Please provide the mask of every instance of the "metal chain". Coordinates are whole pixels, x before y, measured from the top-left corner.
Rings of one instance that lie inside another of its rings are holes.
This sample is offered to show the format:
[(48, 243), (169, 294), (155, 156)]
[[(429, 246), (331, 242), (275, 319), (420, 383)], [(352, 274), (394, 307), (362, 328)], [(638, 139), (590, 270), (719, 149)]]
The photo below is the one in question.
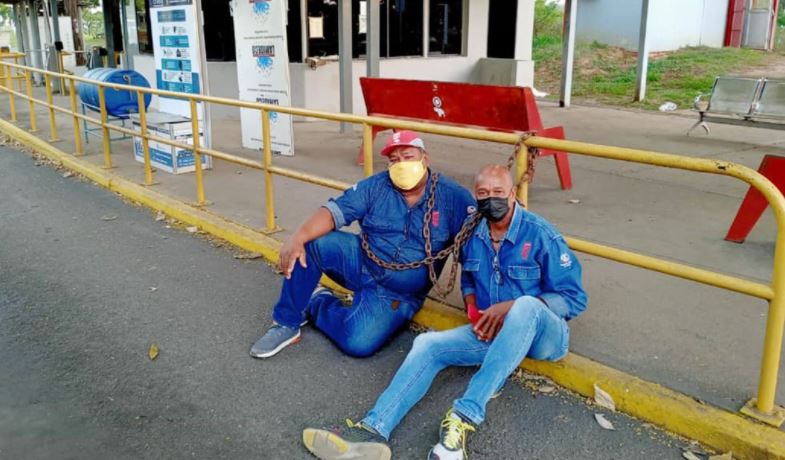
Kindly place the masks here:
[[(458, 261), (461, 248), (470, 238), (481, 219), (480, 213), (476, 211), (468, 217), (454, 239), (453, 244), (432, 255), (431, 230), (430, 226), (436, 197), (436, 190), (439, 179), (439, 173), (433, 173), (425, 213), (423, 217), (423, 232), (424, 246), (426, 257), (420, 260), (406, 263), (396, 263), (384, 261), (371, 250), (366, 233), (361, 232), (361, 245), (368, 258), (381, 267), (388, 270), (400, 271), (414, 269), (427, 265), (430, 280), (436, 293), (439, 297), (444, 298), (453, 290), (457, 277)], [(444, 259), (453, 254), (454, 261), (445, 289), (439, 282), (434, 263)], [(515, 187), (516, 191), (522, 182), (529, 182), (533, 180), (535, 168), (534, 163), (538, 153), (536, 148), (529, 148), (527, 169)], [(534, 135), (531, 131), (521, 134), (507, 163), (508, 170), (512, 170), (518, 153), (525, 144), (525, 140)]]

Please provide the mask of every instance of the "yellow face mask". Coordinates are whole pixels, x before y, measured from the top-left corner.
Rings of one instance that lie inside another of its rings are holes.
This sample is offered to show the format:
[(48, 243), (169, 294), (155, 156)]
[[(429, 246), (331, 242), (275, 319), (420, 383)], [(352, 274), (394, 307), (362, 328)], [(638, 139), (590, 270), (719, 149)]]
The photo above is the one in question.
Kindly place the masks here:
[(418, 160), (399, 161), (391, 165), (388, 170), (391, 180), (395, 186), (402, 190), (411, 190), (419, 183), (426, 173), (427, 170), (422, 159)]

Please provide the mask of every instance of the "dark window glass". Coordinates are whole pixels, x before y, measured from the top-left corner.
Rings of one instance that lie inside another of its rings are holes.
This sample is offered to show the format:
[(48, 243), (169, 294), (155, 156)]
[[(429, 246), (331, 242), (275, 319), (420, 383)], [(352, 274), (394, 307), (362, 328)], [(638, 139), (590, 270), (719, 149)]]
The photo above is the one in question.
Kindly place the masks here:
[(429, 19), (429, 54), (433, 55), (444, 54), (461, 54), (463, 37), (462, 32), (463, 6), (463, 0), (431, 0), (430, 4)]
[[(386, 18), (384, 13), (381, 14), (381, 20), (387, 23), (387, 57), (423, 55), (423, 0), (388, 0), (383, 2), (386, 6)], [(380, 8), (385, 11), (384, 5)]]
[[(337, 0), (308, 0), (308, 8), (306, 22), (308, 29), (308, 54), (312, 57), (320, 57), (338, 55), (338, 4)], [(321, 35), (317, 29), (311, 27), (311, 24), (318, 24), (321, 23)]]
[(135, 0), (135, 7), (138, 44), (140, 53), (146, 53), (153, 54), (153, 49), (152, 36), (150, 30), (149, 0)]
[(204, 22), (205, 53), (208, 61), (235, 61), (235, 44), (233, 19), (231, 15), (230, 6), (230, 0), (202, 0), (202, 6)]
[(510, 59), (514, 57), (517, 6), (517, 2), (495, 1), (491, 1), (489, 9), (488, 42), (487, 45), (487, 56), (493, 58), (505, 58)]
[(302, 40), (301, 31), (302, 27), (301, 20), (301, 15), (300, 0), (288, 0), (288, 10), (287, 25), (286, 29), (289, 59), (290, 62), (302, 62), (303, 58), (302, 53)]

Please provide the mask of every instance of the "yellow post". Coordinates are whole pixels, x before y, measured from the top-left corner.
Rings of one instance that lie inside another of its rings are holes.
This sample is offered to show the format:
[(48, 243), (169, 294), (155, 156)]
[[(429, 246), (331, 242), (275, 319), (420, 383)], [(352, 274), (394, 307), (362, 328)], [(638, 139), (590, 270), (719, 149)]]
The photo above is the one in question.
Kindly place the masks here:
[[(18, 85), (18, 91), (20, 92), (24, 91), (24, 84), (23, 80), (25, 80), (20, 76), (22, 75), (16, 75), (21, 78), (18, 78), (17, 77)], [(21, 58), (22, 57), (18, 56), (14, 58), (14, 60), (15, 64), (19, 64), (19, 62)], [(16, 70), (17, 74), (20, 71)]]
[(769, 303), (761, 366), (757, 400), (755, 406), (757, 414), (750, 414), (772, 425), (781, 426), (785, 417), (785, 409), (775, 406), (775, 401), (779, 366), (782, 348), (783, 332), (785, 325), (785, 229), (779, 226), (775, 249), (772, 279), (772, 287), (774, 291), (774, 297)]
[(53, 106), (53, 100), (51, 82), (49, 74), (45, 74), (44, 77), (45, 88), (46, 90), (47, 102), (49, 111), (50, 133), (50, 142), (54, 142), (59, 140), (57, 130), (56, 124), (55, 111), (52, 106)]
[(373, 147), (372, 126), (366, 123), (363, 126), (363, 148), (364, 174), (367, 178), (373, 174)]
[(197, 103), (195, 99), (191, 98), (190, 101), (190, 106), (192, 126), (192, 141), (195, 166), (195, 171), (197, 190), (197, 205), (204, 205), (206, 201), (204, 189), (200, 147), (199, 125), (198, 116)]
[(98, 85), (99, 97), (100, 116), (102, 131), (104, 163), (104, 168), (108, 169), (112, 167), (111, 157), (110, 132), (107, 126), (108, 124), (108, 116), (105, 97), (105, 87)]
[(276, 229), (275, 218), (273, 187), (273, 177), (270, 168), (272, 165), (272, 159), (271, 138), (269, 112), (263, 109), (261, 112), (262, 120), (263, 148), (263, 157), (265, 184), (266, 221), (267, 230), (272, 232)]
[(25, 74), (26, 92), (28, 100), (31, 132), (37, 132), (37, 122), (35, 110), (35, 104), (33, 100), (33, 93), (31, 77), (31, 72), (26, 69)]
[(72, 114), (72, 123), (74, 136), (75, 150), (75, 155), (79, 156), (83, 155), (81, 139), (81, 134), (79, 124), (79, 118), (76, 116), (77, 112), (77, 105), (74, 79), (69, 79), (69, 86), (70, 106)]
[(517, 197), (518, 202), (524, 207), (528, 209), (528, 181), (521, 181), (521, 179), (527, 170), (528, 168), (528, 147), (522, 143), (516, 155), (516, 169), (515, 174), (516, 184), (518, 184)]
[(13, 89), (13, 81), (12, 74), (13, 70), (11, 67), (7, 67), (6, 78), (6, 86), (9, 91), (8, 94), (9, 98), (10, 114), (12, 123), (17, 121), (15, 101), (15, 95), (12, 93)]
[(145, 180), (145, 185), (152, 185), (153, 183), (151, 163), (150, 159), (149, 144), (144, 96), (143, 91), (137, 91), (138, 110), (140, 122), (140, 129), (142, 140), (141, 140), (143, 148)]

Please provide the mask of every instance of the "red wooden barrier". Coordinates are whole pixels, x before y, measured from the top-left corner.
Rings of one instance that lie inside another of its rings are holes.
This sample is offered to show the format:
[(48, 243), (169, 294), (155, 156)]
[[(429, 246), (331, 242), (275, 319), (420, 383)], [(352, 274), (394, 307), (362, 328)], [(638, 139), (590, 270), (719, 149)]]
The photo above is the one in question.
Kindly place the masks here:
[[(756, 189), (751, 186), (750, 187), (724, 240), (740, 243), (744, 241), (767, 207), (768, 203), (764, 196)], [(758, 171), (767, 178), (781, 191), (785, 191), (785, 157), (770, 155), (765, 155), (759, 167)]]
[[(362, 77), (360, 80), (368, 115), (438, 123), (498, 131), (513, 132), (535, 131), (536, 135), (564, 140), (564, 130), (561, 126), (544, 128), (534, 96), (529, 87), (518, 87), (482, 85), (428, 81), (370, 78)], [(570, 189), (572, 185), (569, 163), (567, 153), (542, 149), (540, 156), (554, 156), (562, 189)], [(373, 138), (384, 129), (373, 127)], [(363, 163), (362, 147), (358, 156), (358, 165)]]

